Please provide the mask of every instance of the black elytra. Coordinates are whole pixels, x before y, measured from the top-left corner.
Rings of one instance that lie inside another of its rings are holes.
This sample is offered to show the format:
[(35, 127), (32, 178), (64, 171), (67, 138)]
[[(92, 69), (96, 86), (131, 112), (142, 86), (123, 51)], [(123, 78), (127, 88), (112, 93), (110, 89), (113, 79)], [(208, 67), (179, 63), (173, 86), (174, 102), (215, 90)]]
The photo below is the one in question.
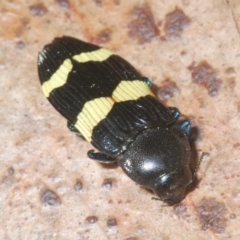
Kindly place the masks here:
[(39, 53), (38, 62), (38, 72), (44, 93), (52, 105), (67, 119), (69, 129), (80, 134), (100, 152), (88, 151), (89, 158), (105, 163), (117, 162), (126, 174), (137, 183), (152, 190), (160, 199), (170, 204), (180, 202), (185, 196), (186, 190), (193, 182), (193, 173), (189, 167), (191, 149), (188, 138), (191, 129), (190, 120), (179, 120), (180, 114), (179, 109), (172, 107), (165, 107), (151, 92), (150, 87), (151, 83), (149, 79), (143, 76), (131, 65), (124, 59), (101, 47), (70, 37), (65, 36), (60, 38), (56, 38)]

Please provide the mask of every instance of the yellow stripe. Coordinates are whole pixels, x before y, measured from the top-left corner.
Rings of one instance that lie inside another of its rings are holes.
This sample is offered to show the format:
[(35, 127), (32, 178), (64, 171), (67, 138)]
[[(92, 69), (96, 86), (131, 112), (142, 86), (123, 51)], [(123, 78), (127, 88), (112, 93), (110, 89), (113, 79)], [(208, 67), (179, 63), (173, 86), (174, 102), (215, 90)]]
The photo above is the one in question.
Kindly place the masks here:
[(102, 48), (99, 49), (95, 51), (83, 53), (73, 56), (73, 59), (81, 63), (91, 61), (98, 61), (100, 62), (105, 60), (109, 58), (109, 57), (114, 54), (110, 51), (106, 49)]
[(131, 100), (136, 100), (141, 97), (148, 95), (153, 95), (153, 94), (150, 89), (146, 84), (145, 82), (137, 80), (133, 81), (124, 81), (123, 79), (114, 91), (112, 95), (116, 102), (119, 102)]
[(76, 128), (80, 131), (87, 141), (91, 142), (91, 137), (93, 128), (102, 120), (104, 119), (111, 109), (114, 103), (112, 99), (105, 97), (101, 97), (103, 98), (99, 98), (86, 102), (81, 112), (78, 116), (77, 119), (78, 119), (75, 125)]
[[(45, 96), (49, 97), (51, 92), (56, 88), (63, 86), (66, 83), (69, 72), (72, 70), (73, 66), (70, 59), (66, 59), (54, 74), (52, 75), (50, 79), (42, 84), (42, 88)], [(113, 53), (107, 49), (101, 48), (95, 51), (83, 53), (73, 56), (73, 59), (81, 63), (91, 61), (103, 61), (109, 58)], [(42, 55), (39, 55), (39, 62), (42, 62), (42, 59), (44, 59)]]
[(50, 79), (42, 84), (42, 88), (45, 96), (48, 97), (49, 97), (51, 92), (56, 88), (63, 86), (66, 82), (68, 77), (68, 75), (71, 71), (73, 66), (70, 59), (66, 59), (58, 69), (51, 77)]
[(114, 91), (111, 97), (105, 97), (97, 98), (93, 100), (86, 102), (81, 112), (77, 117), (77, 121), (75, 127), (80, 131), (87, 141), (91, 142), (91, 138), (93, 129), (100, 121), (104, 119), (111, 110), (115, 102), (121, 102), (131, 100), (136, 100), (141, 97), (148, 95), (154, 96), (150, 89), (145, 82), (138, 80), (133, 81), (129, 81), (123, 80), (119, 84)]

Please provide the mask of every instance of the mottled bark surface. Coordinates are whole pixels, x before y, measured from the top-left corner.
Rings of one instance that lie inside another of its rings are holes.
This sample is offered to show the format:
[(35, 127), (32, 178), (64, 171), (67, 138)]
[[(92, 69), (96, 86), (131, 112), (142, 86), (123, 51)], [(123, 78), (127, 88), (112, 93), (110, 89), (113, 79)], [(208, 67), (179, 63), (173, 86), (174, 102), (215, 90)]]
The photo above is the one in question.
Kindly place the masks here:
[[(52, 239), (129, 240), (230, 239), (239, 239), (240, 233), (239, 223), (240, 211), (240, 84), (240, 4), (238, 0), (215, 1), (177, 0), (170, 1), (104, 0), (62, 0), (52, 1), (15, 0), (0, 2), (0, 126), (0, 192), (0, 239)], [(151, 199), (154, 195), (132, 182), (117, 166), (103, 166), (87, 158), (86, 152), (93, 147), (67, 129), (65, 120), (56, 112), (43, 95), (37, 74), (37, 55), (44, 45), (51, 41), (55, 36), (69, 35), (104, 46), (125, 58), (154, 83), (154, 90), (165, 104), (177, 107), (183, 114), (191, 119), (194, 128), (191, 140), (194, 146), (193, 155), (193, 162), (197, 160), (203, 151), (207, 153), (204, 158), (198, 173), (198, 183), (180, 204), (172, 206)]]

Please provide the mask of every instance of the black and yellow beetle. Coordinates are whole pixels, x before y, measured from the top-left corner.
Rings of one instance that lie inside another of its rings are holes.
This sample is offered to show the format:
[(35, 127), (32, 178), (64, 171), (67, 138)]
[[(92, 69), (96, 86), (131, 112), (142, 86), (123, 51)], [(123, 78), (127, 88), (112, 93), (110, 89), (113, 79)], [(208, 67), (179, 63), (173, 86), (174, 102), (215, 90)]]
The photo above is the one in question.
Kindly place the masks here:
[(189, 169), (190, 153), (190, 147), (188, 138), (191, 128), (189, 120), (179, 120), (180, 113), (177, 108), (167, 108), (158, 101), (150, 89), (150, 80), (139, 74), (126, 60), (101, 47), (67, 36), (55, 39), (51, 44), (46, 45), (39, 54), (38, 61), (38, 72), (44, 94), (50, 102), (68, 121), (68, 126), (70, 130), (78, 132), (100, 152), (89, 151), (88, 156), (92, 159), (107, 163), (116, 162), (130, 178), (139, 184), (154, 191), (159, 198), (168, 203), (177, 203), (184, 198), (186, 190), (192, 183), (195, 174)]

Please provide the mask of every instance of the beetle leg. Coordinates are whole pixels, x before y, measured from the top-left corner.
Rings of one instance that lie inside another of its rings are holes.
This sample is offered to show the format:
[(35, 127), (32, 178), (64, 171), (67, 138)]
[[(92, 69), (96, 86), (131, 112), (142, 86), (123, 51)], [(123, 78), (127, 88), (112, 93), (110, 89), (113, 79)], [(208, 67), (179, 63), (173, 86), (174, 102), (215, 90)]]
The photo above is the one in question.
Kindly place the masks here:
[(173, 107), (168, 107), (168, 109), (172, 115), (175, 120), (178, 120), (181, 114), (179, 110), (177, 108)]
[(116, 159), (104, 153), (100, 152), (94, 152), (94, 150), (89, 150), (88, 153), (87, 152), (89, 158), (95, 160), (99, 161), (103, 163), (110, 164), (116, 162)]
[(68, 121), (67, 124), (68, 129), (73, 132), (79, 133), (78, 129), (75, 129), (77, 128), (73, 125), (75, 124), (73, 124)]
[(72, 132), (75, 132), (76, 133), (78, 137), (82, 138), (84, 140), (86, 139), (84, 137), (74, 125), (68, 121), (67, 124), (68, 129)]
[(147, 84), (150, 88), (152, 84), (150, 79), (146, 77), (142, 77), (142, 80), (145, 81), (146, 85)]
[(186, 134), (188, 137), (190, 134), (191, 128), (191, 124), (189, 120), (186, 120), (182, 121), (179, 123), (180, 127)]

